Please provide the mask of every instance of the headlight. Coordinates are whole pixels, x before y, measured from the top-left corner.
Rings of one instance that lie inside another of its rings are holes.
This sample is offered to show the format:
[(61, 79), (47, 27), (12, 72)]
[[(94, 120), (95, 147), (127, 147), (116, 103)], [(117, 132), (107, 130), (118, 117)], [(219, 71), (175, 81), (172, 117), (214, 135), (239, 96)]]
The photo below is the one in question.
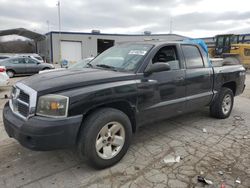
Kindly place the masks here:
[(68, 108), (69, 98), (65, 96), (50, 94), (48, 95), (47, 95), (39, 97), (36, 113), (38, 115), (49, 117), (66, 117), (68, 114)]

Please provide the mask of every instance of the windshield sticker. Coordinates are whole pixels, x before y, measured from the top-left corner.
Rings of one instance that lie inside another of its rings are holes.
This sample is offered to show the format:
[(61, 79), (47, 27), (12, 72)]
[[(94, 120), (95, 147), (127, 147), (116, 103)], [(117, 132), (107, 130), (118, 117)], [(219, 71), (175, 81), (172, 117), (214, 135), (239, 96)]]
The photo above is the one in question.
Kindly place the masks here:
[(148, 52), (144, 50), (132, 50), (127, 54), (132, 55), (141, 55), (142, 56), (146, 54)]

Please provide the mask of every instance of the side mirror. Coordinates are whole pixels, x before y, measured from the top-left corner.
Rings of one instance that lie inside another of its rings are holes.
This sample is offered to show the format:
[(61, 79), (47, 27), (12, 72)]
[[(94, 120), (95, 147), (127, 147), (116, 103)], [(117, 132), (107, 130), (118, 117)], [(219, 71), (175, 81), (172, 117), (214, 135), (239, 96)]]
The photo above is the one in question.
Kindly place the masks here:
[(37, 62), (37, 65), (42, 64), (39, 62)]
[(169, 64), (167, 63), (157, 62), (153, 64), (148, 68), (146, 70), (144, 73), (146, 76), (151, 74), (155, 72), (169, 71), (171, 68)]

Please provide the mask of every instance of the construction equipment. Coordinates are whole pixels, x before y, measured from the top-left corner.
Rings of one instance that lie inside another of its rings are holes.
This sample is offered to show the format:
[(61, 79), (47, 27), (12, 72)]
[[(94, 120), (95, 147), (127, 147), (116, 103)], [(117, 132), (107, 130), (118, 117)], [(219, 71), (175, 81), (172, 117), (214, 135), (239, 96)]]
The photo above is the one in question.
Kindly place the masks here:
[(241, 63), (245, 68), (249, 69), (250, 67), (250, 44), (247, 43), (244, 35), (225, 34), (223, 35), (219, 35), (215, 36), (215, 45), (213, 46), (209, 46), (209, 51), (210, 57), (219, 58), (223, 58), (226, 59), (224, 60), (233, 64), (237, 63)]

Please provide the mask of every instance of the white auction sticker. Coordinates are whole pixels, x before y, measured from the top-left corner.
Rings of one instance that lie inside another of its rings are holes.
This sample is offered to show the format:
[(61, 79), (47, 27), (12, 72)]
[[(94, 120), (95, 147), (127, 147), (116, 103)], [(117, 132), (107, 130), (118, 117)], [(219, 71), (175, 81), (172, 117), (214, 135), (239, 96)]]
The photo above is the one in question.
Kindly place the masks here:
[(132, 50), (127, 54), (132, 55), (142, 55), (142, 56), (146, 54), (148, 52), (144, 50)]

